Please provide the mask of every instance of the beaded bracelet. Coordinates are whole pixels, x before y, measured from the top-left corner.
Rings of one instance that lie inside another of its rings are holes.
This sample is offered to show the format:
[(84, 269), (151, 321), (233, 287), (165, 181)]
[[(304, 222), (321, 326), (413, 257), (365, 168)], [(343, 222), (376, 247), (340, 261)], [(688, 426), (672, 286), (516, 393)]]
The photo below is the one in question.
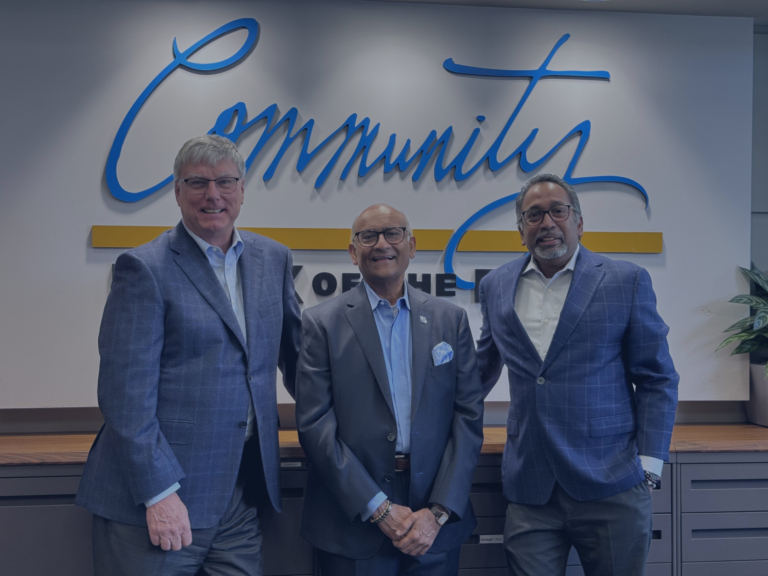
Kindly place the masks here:
[(372, 523), (377, 524), (381, 522), (389, 513), (392, 505), (392, 503), (389, 499), (387, 502), (388, 502), (386, 507), (384, 511), (377, 517), (370, 520)]

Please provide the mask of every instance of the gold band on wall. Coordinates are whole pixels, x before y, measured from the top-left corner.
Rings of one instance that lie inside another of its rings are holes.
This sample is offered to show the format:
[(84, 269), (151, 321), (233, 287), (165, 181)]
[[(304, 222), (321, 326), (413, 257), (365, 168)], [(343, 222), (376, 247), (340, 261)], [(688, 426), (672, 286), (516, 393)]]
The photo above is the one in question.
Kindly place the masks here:
[[(347, 250), (350, 238), (350, 230), (346, 228), (259, 228), (239, 227), (239, 229), (254, 232), (273, 239), (294, 250)], [(660, 232), (585, 232), (582, 241), (583, 245), (590, 250), (601, 253), (662, 253), (664, 235)], [(173, 227), (166, 226), (107, 226), (93, 225), (92, 230), (92, 248), (132, 248), (148, 242)], [(515, 231), (472, 230), (467, 232), (458, 248), (458, 252), (524, 252), (528, 249), (521, 245), (519, 232)], [(444, 251), (453, 230), (428, 229), (412, 231), (417, 241), (417, 251)]]

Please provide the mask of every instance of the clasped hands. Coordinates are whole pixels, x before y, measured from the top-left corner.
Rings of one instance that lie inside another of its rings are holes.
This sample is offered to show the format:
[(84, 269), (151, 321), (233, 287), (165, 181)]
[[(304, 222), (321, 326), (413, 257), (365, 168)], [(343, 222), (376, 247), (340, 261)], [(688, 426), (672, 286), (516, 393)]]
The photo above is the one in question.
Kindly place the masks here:
[[(414, 512), (408, 506), (402, 506), (392, 503), (389, 514), (377, 525), (393, 542), (394, 546), (404, 553), (414, 556), (420, 556), (426, 553), (431, 546), (441, 527), (438, 523), (434, 515), (428, 507)], [(374, 514), (374, 516), (383, 512), (386, 506), (386, 500)]]

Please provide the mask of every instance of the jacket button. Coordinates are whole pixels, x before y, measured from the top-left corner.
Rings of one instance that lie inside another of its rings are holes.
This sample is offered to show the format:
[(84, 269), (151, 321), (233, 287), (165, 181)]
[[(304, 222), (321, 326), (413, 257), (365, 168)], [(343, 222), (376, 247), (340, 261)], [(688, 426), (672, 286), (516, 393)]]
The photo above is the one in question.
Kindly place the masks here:
[(384, 479), (385, 479), (386, 482), (392, 482), (393, 478), (393, 476), (389, 474), (387, 474)]
[(248, 428), (247, 427), (247, 423), (246, 421), (242, 421), (238, 423), (238, 427), (242, 429)]
[(545, 379), (544, 377), (540, 377), (536, 379), (537, 384), (542, 385), (545, 383)]
[(387, 436), (387, 440), (390, 441), (390, 442), (395, 440), (396, 439), (396, 435), (393, 433), (389, 433)]

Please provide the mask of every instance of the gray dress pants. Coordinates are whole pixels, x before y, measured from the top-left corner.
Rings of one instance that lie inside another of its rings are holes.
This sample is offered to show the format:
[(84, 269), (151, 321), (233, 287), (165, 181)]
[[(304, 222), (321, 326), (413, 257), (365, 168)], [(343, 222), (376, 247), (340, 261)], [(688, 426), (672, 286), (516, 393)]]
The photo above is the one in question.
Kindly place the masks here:
[(572, 545), (577, 550), (586, 576), (643, 576), (652, 534), (652, 512), (650, 491), (644, 481), (624, 492), (607, 498), (588, 501), (574, 500), (557, 483), (547, 504), (537, 506), (508, 503), (504, 537), (508, 569), (512, 576), (561, 576), (565, 574), (567, 558)]

